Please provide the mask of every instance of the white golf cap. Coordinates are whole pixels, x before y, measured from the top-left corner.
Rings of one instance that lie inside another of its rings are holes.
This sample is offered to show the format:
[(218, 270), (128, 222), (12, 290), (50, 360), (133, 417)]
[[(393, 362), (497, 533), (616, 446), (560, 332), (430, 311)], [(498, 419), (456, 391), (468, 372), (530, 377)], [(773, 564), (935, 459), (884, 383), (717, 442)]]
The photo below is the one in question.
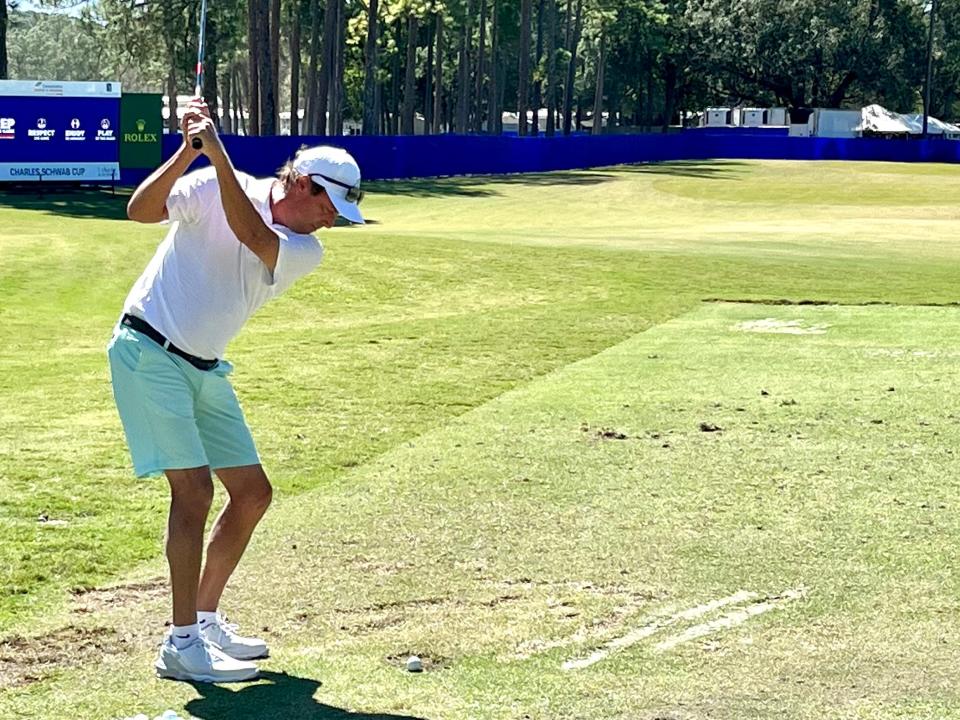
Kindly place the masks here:
[(317, 184), (324, 188), (339, 214), (351, 222), (363, 225), (364, 221), (357, 205), (363, 194), (360, 190), (361, 173), (355, 159), (344, 149), (328, 146), (316, 146), (300, 150), (293, 160), (293, 167), (299, 174), (308, 176)]

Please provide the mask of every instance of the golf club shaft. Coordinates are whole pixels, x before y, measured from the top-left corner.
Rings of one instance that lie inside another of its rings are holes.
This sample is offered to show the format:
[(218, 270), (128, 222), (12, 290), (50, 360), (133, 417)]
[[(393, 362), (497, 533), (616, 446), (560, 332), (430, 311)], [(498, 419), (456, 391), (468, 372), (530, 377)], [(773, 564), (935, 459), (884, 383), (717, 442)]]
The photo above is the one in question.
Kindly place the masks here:
[[(204, 52), (207, 0), (201, 0), (200, 23), (198, 50), (198, 55), (196, 67), (195, 97), (202, 98), (203, 69)], [(198, 137), (194, 137), (191, 142), (192, 147), (197, 150), (201, 149), (203, 145), (202, 140)]]

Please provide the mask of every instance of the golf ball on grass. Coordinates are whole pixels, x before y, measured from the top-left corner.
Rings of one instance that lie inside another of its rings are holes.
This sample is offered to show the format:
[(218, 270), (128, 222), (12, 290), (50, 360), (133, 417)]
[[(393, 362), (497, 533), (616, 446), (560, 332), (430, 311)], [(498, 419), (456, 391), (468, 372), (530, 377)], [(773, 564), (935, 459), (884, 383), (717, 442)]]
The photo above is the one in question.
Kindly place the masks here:
[(410, 672), (423, 672), (423, 664), (420, 658), (415, 655), (411, 655), (406, 662), (406, 669)]

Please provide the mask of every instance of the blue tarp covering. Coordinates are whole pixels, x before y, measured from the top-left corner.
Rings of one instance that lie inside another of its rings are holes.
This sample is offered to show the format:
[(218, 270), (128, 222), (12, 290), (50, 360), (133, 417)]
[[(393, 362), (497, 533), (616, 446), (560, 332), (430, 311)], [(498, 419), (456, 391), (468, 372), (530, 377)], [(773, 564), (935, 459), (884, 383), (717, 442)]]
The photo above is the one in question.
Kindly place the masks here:
[[(303, 144), (333, 144), (347, 149), (357, 159), (366, 180), (481, 174), (530, 173), (607, 166), (621, 164), (677, 160), (744, 159), (827, 160), (960, 163), (960, 142), (940, 139), (899, 140), (828, 138), (799, 138), (764, 132), (750, 134), (701, 129), (672, 134), (535, 137), (433, 135), (427, 136), (262, 137), (224, 136), (224, 142), (237, 168), (257, 176), (270, 175)], [(164, 158), (171, 156), (181, 142), (178, 135), (164, 137)], [(124, 171), (124, 182), (137, 183), (146, 173)]]

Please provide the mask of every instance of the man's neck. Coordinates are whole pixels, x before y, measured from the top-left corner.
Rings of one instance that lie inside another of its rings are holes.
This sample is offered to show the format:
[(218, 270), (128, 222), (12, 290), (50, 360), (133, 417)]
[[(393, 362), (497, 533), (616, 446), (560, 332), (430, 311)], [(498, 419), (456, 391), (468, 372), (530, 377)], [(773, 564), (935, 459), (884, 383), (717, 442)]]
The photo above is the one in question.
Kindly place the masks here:
[(274, 223), (283, 225), (283, 201), (286, 196), (285, 190), (282, 183), (278, 180), (274, 180), (271, 186), (269, 200), (272, 219)]

